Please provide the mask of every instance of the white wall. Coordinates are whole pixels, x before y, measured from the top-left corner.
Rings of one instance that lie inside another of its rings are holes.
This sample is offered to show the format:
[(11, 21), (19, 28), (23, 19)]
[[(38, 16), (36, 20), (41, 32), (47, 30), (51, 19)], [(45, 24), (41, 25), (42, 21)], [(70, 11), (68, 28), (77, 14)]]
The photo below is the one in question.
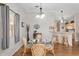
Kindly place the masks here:
[(12, 39), (14, 38), (10, 39), (9, 48), (5, 50), (0, 51), (0, 55), (6, 56), (10, 56), (14, 54), (22, 45), (21, 38), (22, 40), (22, 38), (25, 34), (25, 28), (21, 28), (21, 22), (24, 21), (24, 23), (26, 19), (24, 18), (26, 17), (24, 11), (23, 13), (24, 10), (19, 7), (18, 8), (16, 4), (7, 4), (10, 8), (11, 9), (20, 15), (20, 43), (19, 41), (16, 45), (14, 42), (14, 39)]
[(48, 41), (52, 40), (51, 39), (51, 34), (49, 28), (50, 25), (52, 25), (54, 20), (56, 20), (55, 13), (51, 12), (50, 13), (46, 13), (46, 17), (43, 19), (39, 19), (35, 18), (36, 14), (34, 13), (28, 13), (27, 16), (28, 21), (25, 22), (28, 23), (30, 26), (30, 38), (32, 41), (33, 37), (33, 30), (34, 32), (33, 25), (35, 24), (39, 24), (40, 26), (39, 30), (37, 31), (40, 32), (41, 32), (43, 36), (43, 40), (44, 39)]

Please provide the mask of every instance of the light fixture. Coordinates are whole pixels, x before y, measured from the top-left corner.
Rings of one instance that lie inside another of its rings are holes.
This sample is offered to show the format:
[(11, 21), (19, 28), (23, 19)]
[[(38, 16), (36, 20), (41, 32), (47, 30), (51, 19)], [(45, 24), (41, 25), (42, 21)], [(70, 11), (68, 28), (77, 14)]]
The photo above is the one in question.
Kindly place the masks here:
[(63, 23), (64, 23), (63, 11), (64, 10), (59, 11), (61, 12), (61, 18), (60, 22)]
[(63, 23), (64, 22), (61, 18), (60, 22)]
[(45, 16), (45, 14), (43, 13), (40, 18), (41, 19), (43, 19)]
[(40, 8), (40, 12), (36, 15), (36, 19), (37, 18), (43, 19), (45, 16), (45, 14), (42, 10), (41, 4), (39, 10)]

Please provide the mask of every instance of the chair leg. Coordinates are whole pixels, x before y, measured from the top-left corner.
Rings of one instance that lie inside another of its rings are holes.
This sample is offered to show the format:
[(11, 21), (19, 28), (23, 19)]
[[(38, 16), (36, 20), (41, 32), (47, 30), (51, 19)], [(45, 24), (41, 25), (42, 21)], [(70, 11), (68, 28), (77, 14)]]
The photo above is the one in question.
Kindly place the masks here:
[(24, 56), (26, 52), (26, 48), (24, 48), (23, 55)]

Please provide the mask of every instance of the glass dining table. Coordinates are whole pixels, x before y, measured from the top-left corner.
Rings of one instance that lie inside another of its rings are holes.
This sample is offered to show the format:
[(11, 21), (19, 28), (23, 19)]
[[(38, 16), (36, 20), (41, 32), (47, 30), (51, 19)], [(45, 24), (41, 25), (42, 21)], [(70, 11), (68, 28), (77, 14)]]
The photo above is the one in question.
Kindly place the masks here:
[[(45, 48), (52, 48), (51, 42), (43, 42), (39, 44), (43, 44), (47, 47)], [(36, 43), (32, 41), (30, 41), (29, 43), (28, 41), (27, 48), (31, 48), (33, 45), (34, 44), (38, 44), (40, 43)]]
[(35, 44), (44, 44), (46, 48), (47, 54), (49, 53), (50, 54), (55, 55), (54, 52), (53, 45), (52, 47), (51, 41), (48, 42), (36, 43), (32, 41), (30, 41), (29, 43), (28, 41), (27, 48), (31, 49), (34, 43)]

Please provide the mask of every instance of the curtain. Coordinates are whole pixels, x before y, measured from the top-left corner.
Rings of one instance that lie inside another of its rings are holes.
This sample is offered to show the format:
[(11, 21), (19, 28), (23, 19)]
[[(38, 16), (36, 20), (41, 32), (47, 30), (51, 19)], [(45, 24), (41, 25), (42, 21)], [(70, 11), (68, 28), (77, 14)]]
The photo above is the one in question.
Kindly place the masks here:
[[(4, 4), (0, 4), (0, 49), (6, 50), (5, 49), (9, 48), (9, 42), (10, 36), (9, 38), (10, 34), (10, 30), (9, 32), (10, 28), (10, 25), (9, 27), (10, 23), (10, 10), (8, 6)], [(14, 29), (14, 33), (15, 43), (16, 43), (20, 41), (20, 15), (14, 12), (13, 11), (14, 15), (14, 27), (13, 31)]]
[(1, 9), (0, 7), (1, 11), (1, 14), (0, 12), (1, 16), (1, 20), (0, 18), (1, 22), (0, 20), (1, 23), (0, 23), (2, 31), (0, 32), (2, 32), (1, 36), (2, 34), (2, 38), (0, 38), (1, 40), (1, 46), (2, 48), (0, 49), (4, 49), (3, 50), (9, 47), (9, 29), (8, 31), (9, 27), (8, 25), (9, 25), (8, 21), (9, 23), (9, 7), (3, 4), (0, 4)]
[(2, 49), (1, 46), (2, 48), (2, 44), (3, 34), (2, 36), (3, 32), (2, 23), (1, 11), (1, 5), (0, 7), (0, 51)]

